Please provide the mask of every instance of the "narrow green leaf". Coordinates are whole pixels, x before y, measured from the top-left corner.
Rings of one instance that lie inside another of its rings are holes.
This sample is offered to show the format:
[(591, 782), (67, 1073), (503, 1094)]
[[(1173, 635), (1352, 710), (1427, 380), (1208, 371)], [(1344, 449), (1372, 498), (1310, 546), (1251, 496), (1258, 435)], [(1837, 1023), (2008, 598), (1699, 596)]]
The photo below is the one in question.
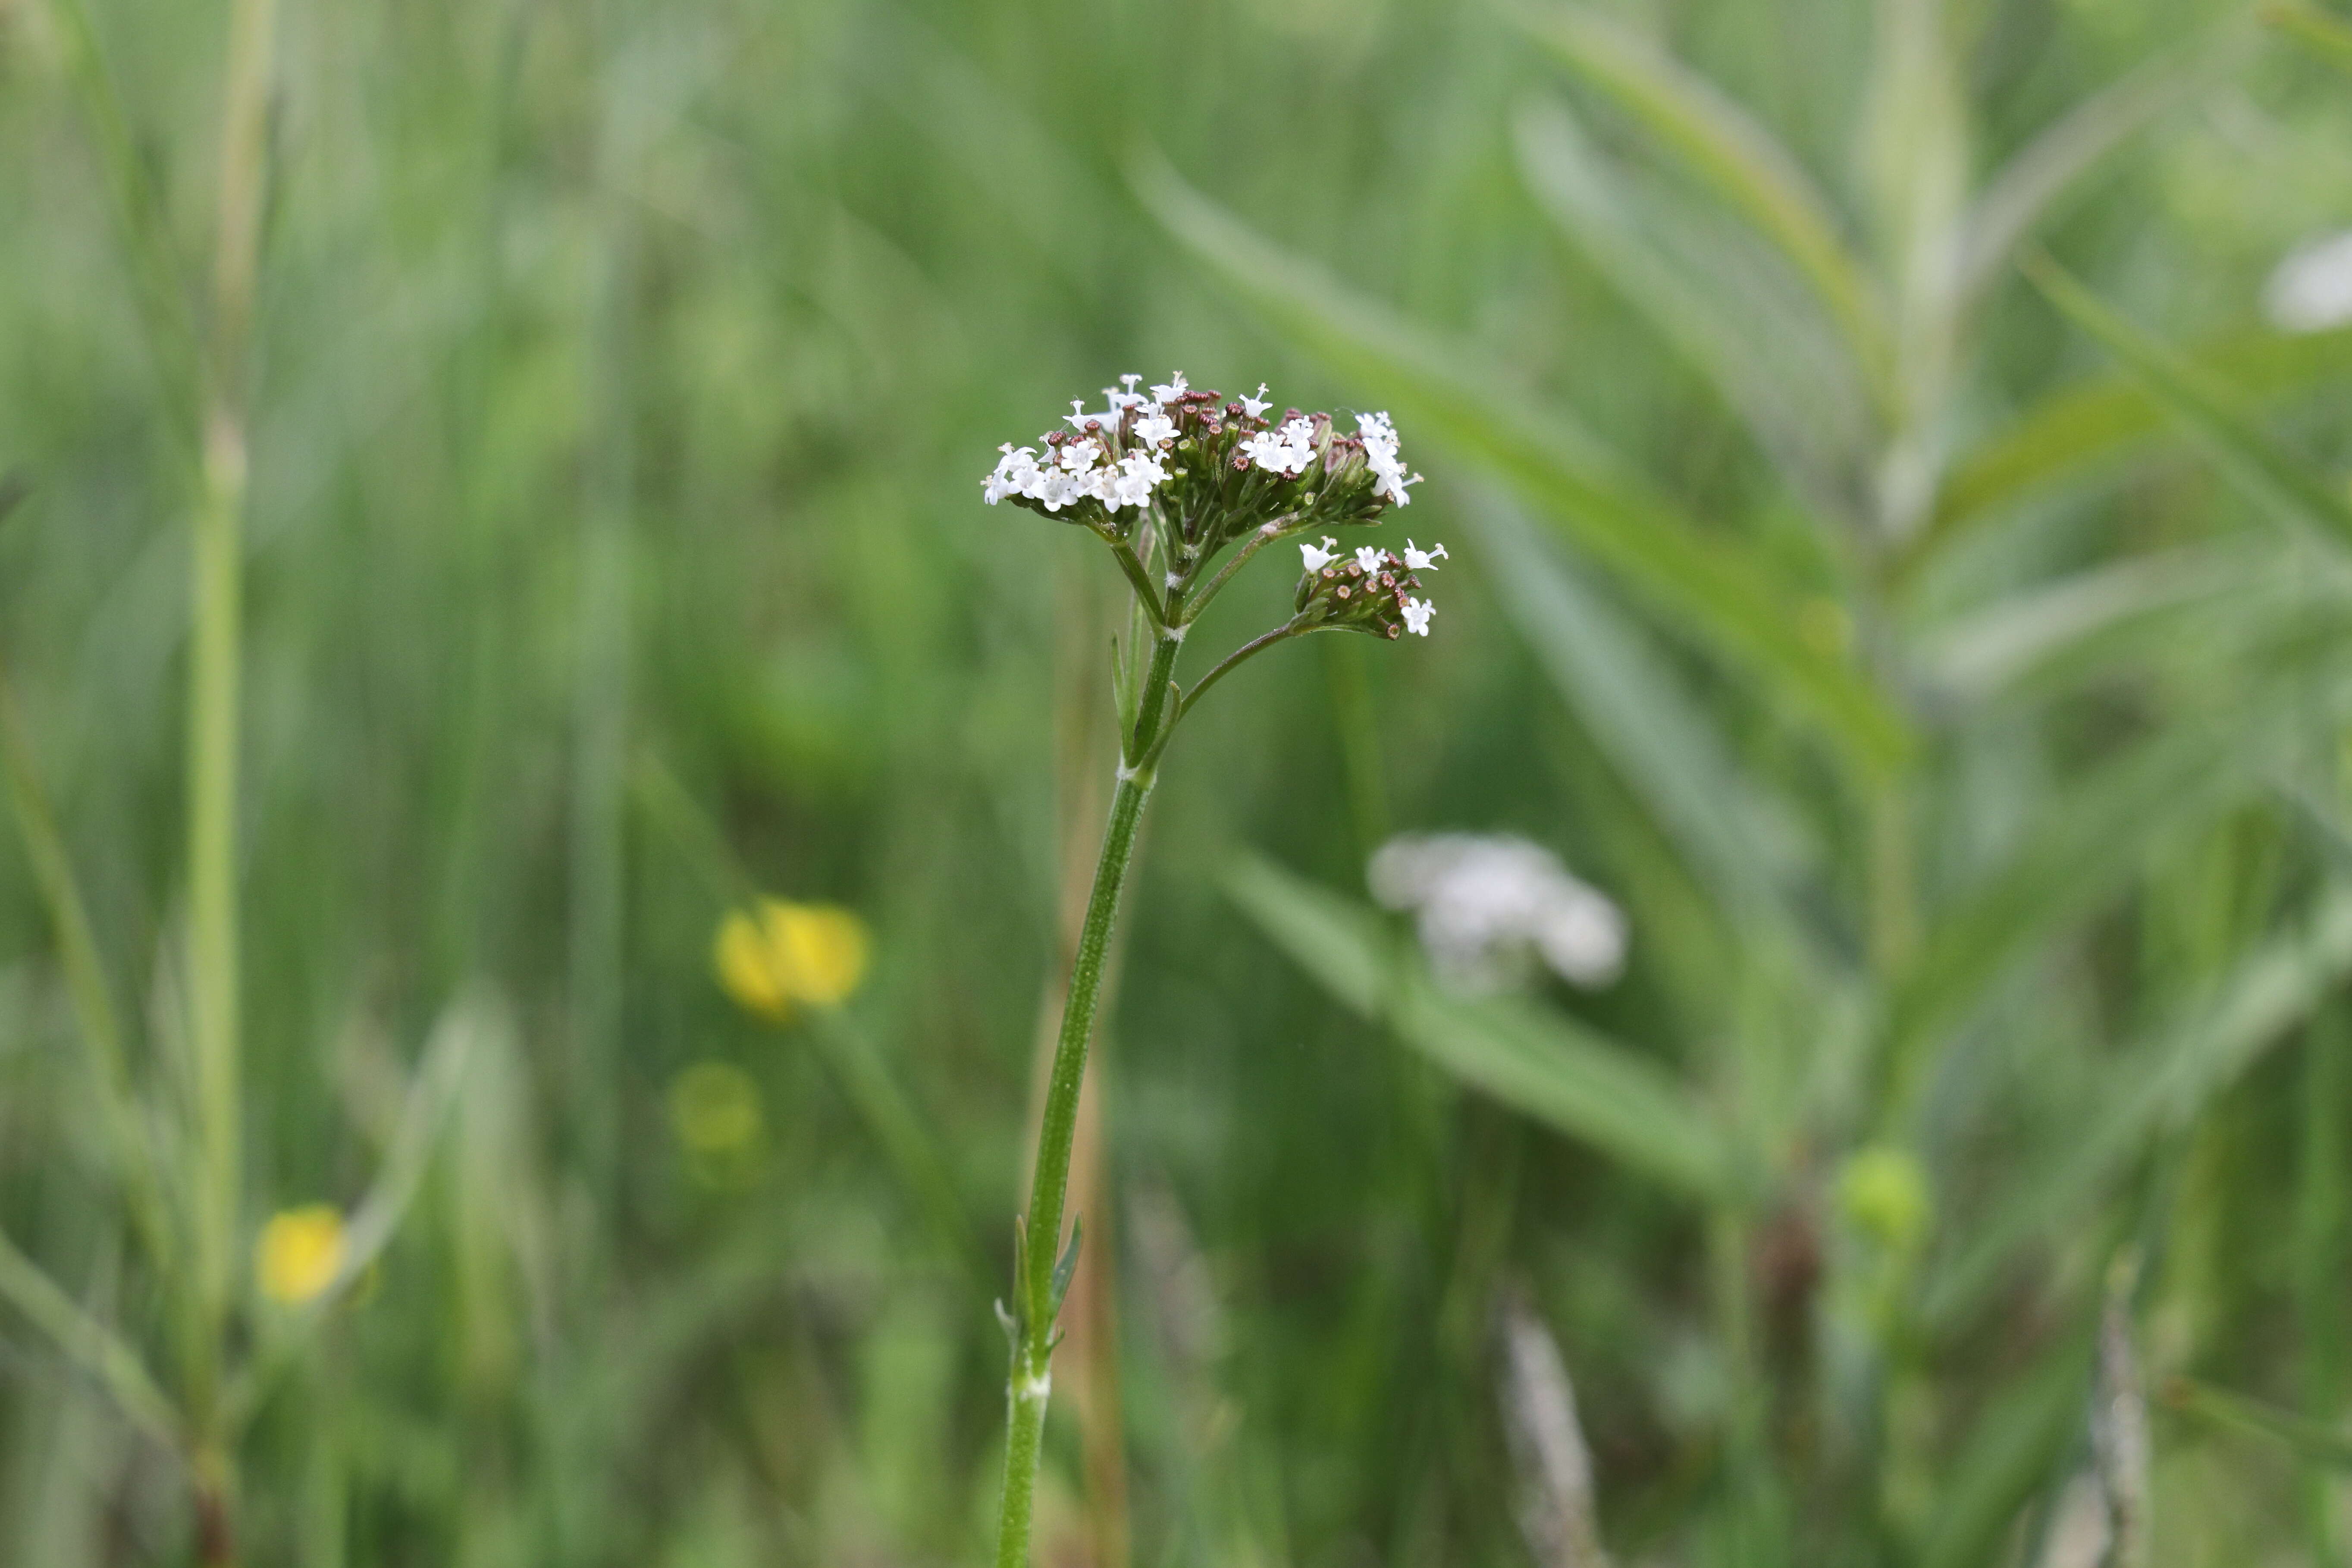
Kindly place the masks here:
[(1688, 868), (1735, 910), (1752, 916), (1787, 908), (1784, 894), (1797, 881), (1793, 830), (1785, 810), (1768, 801), (1738, 770), (1702, 710), (1680, 689), (1642, 633), (1558, 560), (1507, 500), (1480, 489), (1465, 515), (1475, 528), (1492, 588), (1559, 693), (1681, 854)]
[(2012, 594), (1922, 636), (1915, 649), (1918, 667), (1938, 688), (1972, 705), (2047, 685), (2054, 675), (2105, 668), (2109, 657), (2158, 643), (2213, 648), (2214, 618), (2252, 619), (2272, 627), (2297, 598), (2309, 598), (2310, 575), (2302, 563), (2282, 558), (2275, 539), (2233, 539), (2115, 562)]
[(1703, 231), (1612, 164), (1561, 103), (1544, 101), (1526, 105), (1516, 121), (1516, 141), (1523, 179), (1563, 234), (1706, 374), (1783, 470), (1793, 490), (1815, 505), (1851, 518), (1855, 512), (1854, 478), (1864, 468), (1874, 439), (1869, 395), (1861, 372), (1812, 300), (1770, 273), (1786, 269), (1714, 224)]
[(1916, 1087), (1923, 1053), (1941, 1030), (1968, 1016), (2023, 953), (2044, 949), (2050, 937), (2088, 913), (2119, 889), (2161, 836), (2217, 815), (2260, 791), (2271, 768), (2286, 759), (2325, 713), (2341, 711), (2347, 696), (2340, 673), (2329, 688), (2283, 686), (2240, 705), (2223, 722), (2189, 719), (2074, 781), (2025, 833), (2004, 866), (1945, 913), (1894, 993), (1889, 1025), (1889, 1048), (1896, 1083)]
[(1166, 226), (1298, 344), (1389, 404), (1430, 437), (1486, 465), (1565, 528), (1592, 557), (1711, 645), (1727, 662), (1767, 679), (1773, 689), (1820, 722), (1848, 760), (1874, 778), (1899, 768), (1912, 743), (1901, 718), (1853, 667), (1813, 647), (1760, 562), (1737, 540), (1704, 534), (1617, 462), (1593, 437), (1559, 415), (1508, 391), (1508, 378), (1476, 371), (1474, 358), (1458, 345), (1439, 343), (1348, 290), (1323, 269), (1276, 248), (1188, 186), (1157, 156), (1145, 156), (1132, 174), (1139, 195)]
[(1949, 1467), (1917, 1559), (1921, 1568), (1974, 1568), (1991, 1560), (2020, 1510), (2045, 1481), (2077, 1434), (2090, 1371), (2090, 1340), (2078, 1336), (2045, 1355), (2034, 1368), (1993, 1394)]
[(1932, 1282), (1924, 1308), (1930, 1321), (1949, 1323), (1974, 1305), (2023, 1247), (2077, 1222), (2083, 1209), (2158, 1133), (2187, 1125), (2263, 1053), (2352, 973), (2352, 886), (2337, 885), (2326, 893), (2302, 927), (2258, 940), (2209, 994), (2153, 1038), (2125, 1052), (2069, 1132), (2063, 1149), (2021, 1178), (2009, 1199), (1972, 1232), (1970, 1245)]
[(2225, 472), (2257, 500), (2344, 544), (2352, 545), (2352, 507), (2245, 421), (2226, 392), (2208, 383), (2180, 353), (2149, 336), (2101, 302), (2071, 276), (2044, 257), (2033, 257), (2022, 264), (2030, 278), (2064, 314), (2104, 343), (2208, 452)]
[(1261, 859), (1239, 863), (1227, 877), (1227, 891), (1266, 933), (1343, 1005), (1391, 1028), (1400, 1039), (1464, 1081), (1521, 1112), (1704, 1201), (1738, 1202), (1733, 1163), (1718, 1131), (1695, 1110), (1672, 1076), (1621, 1043), (1522, 998), (1459, 1001), (1434, 989), (1376, 912), (1304, 882)]
[(2231, 46), (2241, 30), (2232, 26), (2226, 39), (2206, 34), (2147, 61), (2119, 80), (2079, 102), (2015, 154), (1987, 184), (1964, 219), (1958, 287), (1962, 300), (1971, 299), (1998, 277), (2013, 249), (2060, 198), (2087, 173), (2158, 116), (2238, 64), (2244, 50)]
[(113, 994), (70, 856), (46, 790), (40, 781), (4, 668), (0, 668), (0, 773), (52, 928), (90, 1082), (107, 1133), (114, 1179), (120, 1184), (140, 1240), (154, 1265), (168, 1275), (175, 1263), (177, 1239), (153, 1152), (132, 1086)]
[(134, 1350), (109, 1328), (83, 1310), (5, 1235), (0, 1235), (0, 1296), (105, 1388), (128, 1419), (175, 1452), (184, 1437), (183, 1421)]
[(1760, 124), (1708, 82), (1623, 26), (1581, 5), (1514, 6), (1506, 13), (1557, 58), (1646, 126), (1690, 173), (1788, 255), (1844, 330), (1857, 363), (1874, 371), (1886, 363), (1885, 333), (1879, 304), (1843, 237), (1832, 208), (1798, 161)]
[[(2162, 404), (2137, 376), (2103, 375), (2052, 395), (1957, 464), (1939, 498), (1935, 517), (1908, 552), (1913, 565), (1971, 525), (2022, 500), (2081, 480), (2140, 453), (2176, 427)], [(2265, 331), (2211, 342), (2184, 355), (2200, 383), (2228, 384), (2251, 401), (2277, 402), (2352, 377), (2352, 328), (2311, 334), (2283, 334)]]
[(2315, 58), (2348, 74), (2352, 74), (2352, 24), (2305, 0), (2271, 0), (2259, 10), (2262, 19), (2289, 37)]
[(2286, 1445), (2306, 1462), (2334, 1469), (2352, 1469), (2352, 1434), (2337, 1426), (2190, 1378), (2175, 1376), (2165, 1384), (2160, 1393), (2164, 1405), (2229, 1429), (2258, 1436)]

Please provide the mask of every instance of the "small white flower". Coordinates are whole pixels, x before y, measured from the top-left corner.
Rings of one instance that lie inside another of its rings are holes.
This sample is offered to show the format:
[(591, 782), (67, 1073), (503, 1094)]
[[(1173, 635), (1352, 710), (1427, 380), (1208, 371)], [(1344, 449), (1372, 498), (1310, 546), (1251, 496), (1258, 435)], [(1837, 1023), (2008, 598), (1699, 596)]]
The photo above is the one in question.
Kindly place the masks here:
[(1269, 472), (1286, 475), (1293, 472), (1294, 450), (1278, 432), (1260, 432), (1247, 437), (1241, 445), (1242, 451), (1260, 468)]
[(1406, 490), (1409, 485), (1421, 482), (1423, 477), (1417, 474), (1407, 476), (1402, 467), (1391, 463), (1384, 465), (1378, 461), (1377, 457), (1372, 465), (1377, 479), (1372, 491), (1377, 496), (1383, 496), (1400, 507), (1411, 504)]
[(999, 447), (1002, 457), (994, 470), (984, 480), (984, 500), (989, 504), (996, 504), (1008, 495), (1032, 495), (1039, 476), (1034, 449), (1028, 447), (1014, 448), (1008, 443)]
[(1159, 407), (1155, 406), (1149, 412), (1139, 416), (1134, 422), (1133, 432), (1138, 439), (1149, 445), (1156, 445), (1164, 440), (1172, 440), (1177, 433), (1175, 425)]
[(1402, 610), (1407, 631), (1412, 635), (1427, 637), (1430, 621), (1434, 615), (1435, 605), (1430, 601), (1407, 598), (1404, 602)]
[(1262, 383), (1257, 390), (1259, 396), (1254, 398), (1245, 395), (1240, 399), (1248, 417), (1255, 419), (1262, 417), (1265, 410), (1272, 406), (1271, 401), (1264, 397), (1268, 389), (1266, 384)]
[(1118, 416), (1144, 402), (1140, 395), (1110, 387), (1102, 388), (1110, 418), (1114, 421)]
[(1042, 473), (1035, 499), (1039, 500), (1049, 512), (1056, 511), (1064, 506), (1073, 504), (1087, 493), (1087, 486), (1074, 475), (1048, 468)]
[(1182, 372), (1179, 371), (1174, 373), (1171, 383), (1152, 384), (1150, 401), (1156, 405), (1164, 405), (1174, 402), (1191, 389)]
[(1060, 451), (1059, 461), (1062, 468), (1073, 473), (1082, 472), (1093, 467), (1101, 452), (1100, 443), (1090, 438), (1065, 444)]
[(1101, 421), (1104, 416), (1084, 412), (1083, 399), (1071, 399), (1073, 414), (1064, 416), (1066, 422), (1071, 424), (1074, 428), (1083, 433), (1088, 424)]
[(1359, 436), (1369, 450), (1384, 451), (1392, 461), (1398, 447), (1398, 436), (1387, 415), (1381, 413), (1358, 414)]
[(1378, 547), (1363, 546), (1354, 551), (1354, 558), (1360, 568), (1368, 575), (1377, 574), (1381, 568), (1382, 552)]
[(1367, 868), (1374, 897), (1388, 909), (1414, 910), (1417, 933), (1439, 979), (1457, 990), (1487, 993), (1509, 984), (1532, 955), (1575, 984), (1605, 985), (1622, 973), (1627, 947), (1626, 917), (1607, 897), (1574, 877), (1549, 852), (1521, 838), (1495, 836), (1442, 834), (1397, 837), (1381, 847)]
[(1416, 572), (1433, 569), (1436, 562), (1448, 557), (1448, 552), (1442, 543), (1433, 545), (1430, 551), (1424, 552), (1416, 548), (1412, 540), (1408, 537), (1402, 554), (1408, 569)]
[(1165, 468), (1155, 457), (1139, 451), (1119, 459), (1116, 465), (1097, 471), (1097, 493), (1110, 510), (1116, 511), (1124, 506), (1141, 506), (1147, 504), (1155, 487), (1168, 478)]
[(1329, 536), (1323, 536), (1321, 548), (1303, 542), (1300, 545), (1304, 568), (1308, 573), (1319, 572), (1339, 557), (1336, 540)]

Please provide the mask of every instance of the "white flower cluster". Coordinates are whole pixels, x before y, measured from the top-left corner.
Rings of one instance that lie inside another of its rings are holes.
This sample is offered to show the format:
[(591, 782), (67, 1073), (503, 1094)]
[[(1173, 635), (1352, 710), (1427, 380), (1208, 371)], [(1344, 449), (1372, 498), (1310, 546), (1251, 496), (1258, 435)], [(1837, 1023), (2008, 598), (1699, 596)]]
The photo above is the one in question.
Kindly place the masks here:
[(2352, 321), (2352, 230), (2329, 234), (2297, 247), (2279, 263), (2265, 285), (2263, 309), (2273, 325), (2287, 332), (2305, 333), (2326, 331)]
[(1389, 909), (1414, 912), (1417, 934), (1439, 980), (1459, 993), (1487, 994), (1505, 988), (1524, 971), (1530, 952), (1563, 978), (1586, 988), (1607, 984), (1622, 973), (1628, 943), (1627, 921), (1622, 910), (1606, 896), (1571, 875), (1553, 854), (1525, 839), (1506, 836), (1441, 834), (1394, 837), (1376, 851), (1368, 867), (1368, 883), (1376, 900)]
[[(1318, 573), (1344, 555), (1333, 536), (1324, 535), (1319, 545), (1303, 542), (1299, 545), (1304, 569), (1309, 574)], [(1413, 635), (1426, 637), (1435, 607), (1433, 602), (1399, 595), (1398, 606), (1407, 631)], [(1442, 542), (1423, 552), (1408, 537), (1402, 554), (1403, 564), (1411, 572), (1434, 570), (1436, 562), (1448, 558), (1448, 552)], [(1353, 551), (1354, 560), (1365, 577), (1375, 579), (1384, 565), (1383, 552), (1374, 546), (1362, 546)]]
[(1155, 455), (1141, 450), (1108, 461), (1101, 442), (1089, 439), (1066, 444), (1041, 464), (1035, 448), (1002, 444), (1000, 464), (983, 481), (983, 500), (991, 505), (1014, 494), (1038, 500), (1050, 512), (1092, 496), (1112, 511), (1148, 502), (1154, 489), (1168, 479), (1167, 469)]
[[(1013, 495), (1039, 501), (1049, 513), (1092, 497), (1114, 513), (1125, 507), (1141, 507), (1170, 476), (1159, 455), (1171, 446), (1177, 431), (1164, 410), (1190, 390), (1181, 371), (1168, 384), (1153, 385), (1148, 397), (1134, 391), (1142, 377), (1132, 374), (1120, 376), (1121, 387), (1102, 389), (1107, 407), (1100, 413), (1087, 413), (1081, 400), (1072, 399), (1072, 414), (1063, 417), (1082, 437), (1040, 455), (1035, 447), (1000, 445), (1001, 462), (983, 480), (983, 500), (992, 506)], [(1139, 407), (1129, 432), (1134, 448), (1120, 455), (1112, 450), (1126, 415)]]
[(1384, 497), (1401, 507), (1411, 504), (1406, 487), (1421, 481), (1422, 476), (1414, 474), (1408, 477), (1399, 457), (1399, 437), (1386, 413), (1358, 414), (1359, 434), (1376, 479), (1373, 494)]

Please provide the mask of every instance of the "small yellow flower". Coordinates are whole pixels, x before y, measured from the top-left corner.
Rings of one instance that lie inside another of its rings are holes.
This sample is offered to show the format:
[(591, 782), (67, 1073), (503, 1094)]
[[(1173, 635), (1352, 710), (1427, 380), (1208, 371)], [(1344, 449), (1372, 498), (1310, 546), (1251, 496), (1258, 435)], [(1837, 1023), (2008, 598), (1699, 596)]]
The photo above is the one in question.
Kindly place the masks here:
[(671, 1084), (668, 1099), (673, 1130), (688, 1151), (698, 1156), (727, 1156), (745, 1152), (758, 1140), (764, 1123), (760, 1091), (751, 1079), (742, 1069), (726, 1062), (707, 1059), (687, 1068)]
[(259, 1288), (264, 1295), (285, 1305), (299, 1305), (315, 1298), (335, 1279), (342, 1265), (346, 1247), (343, 1217), (334, 1206), (321, 1204), (299, 1206), (277, 1213), (265, 1225), (257, 1242), (256, 1266)]
[(1838, 1198), (1845, 1216), (1855, 1227), (1890, 1248), (1906, 1249), (1922, 1237), (1931, 1215), (1932, 1203), (1927, 1173), (1909, 1152), (1885, 1144), (1860, 1149), (1846, 1161), (1837, 1179)]
[(744, 1009), (774, 1021), (785, 1020), (794, 1005), (834, 1005), (850, 996), (862, 980), (867, 963), (869, 939), (865, 924), (850, 910), (833, 906), (799, 904), (762, 899), (755, 910), (731, 910), (720, 923), (714, 945), (714, 963), (721, 987)]

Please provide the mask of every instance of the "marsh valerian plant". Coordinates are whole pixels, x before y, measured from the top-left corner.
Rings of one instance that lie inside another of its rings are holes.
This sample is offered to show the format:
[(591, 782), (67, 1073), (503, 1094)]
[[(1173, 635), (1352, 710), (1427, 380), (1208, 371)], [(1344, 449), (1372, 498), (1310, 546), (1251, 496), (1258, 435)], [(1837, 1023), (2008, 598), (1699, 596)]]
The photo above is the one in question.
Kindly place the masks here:
[[(1041, 1122), (1030, 1204), (1018, 1227), (1011, 1304), (998, 1306), (1011, 1342), (1007, 1447), (997, 1561), (1000, 1568), (1024, 1564), (1057, 1314), (1077, 1262), (1079, 1227), (1060, 1246), (1079, 1094), (1112, 923), (1146, 801), (1170, 738), (1204, 694), (1234, 668), (1278, 643), (1320, 630), (1349, 630), (1386, 638), (1428, 635), (1436, 607), (1415, 593), (1447, 552), (1406, 541), (1402, 552), (1344, 542), (1345, 531), (1378, 524), (1419, 479), (1401, 460), (1398, 434), (1385, 413), (1356, 414), (1354, 433), (1341, 433), (1329, 414), (1272, 413), (1265, 385), (1237, 400), (1190, 386), (1181, 373), (1141, 391), (1133, 374), (1104, 391), (1105, 408), (1088, 413), (1082, 401), (1034, 447), (1002, 446), (1000, 462), (982, 482), (985, 501), (1012, 503), (1089, 531), (1106, 545), (1133, 590), (1129, 634), (1115, 656), (1120, 743), (1117, 786), (1076, 955)], [(1234, 648), (1185, 689), (1174, 679), (1180, 653), (1192, 625), (1244, 565), (1270, 545), (1298, 540), (1301, 565), (1290, 617)]]

